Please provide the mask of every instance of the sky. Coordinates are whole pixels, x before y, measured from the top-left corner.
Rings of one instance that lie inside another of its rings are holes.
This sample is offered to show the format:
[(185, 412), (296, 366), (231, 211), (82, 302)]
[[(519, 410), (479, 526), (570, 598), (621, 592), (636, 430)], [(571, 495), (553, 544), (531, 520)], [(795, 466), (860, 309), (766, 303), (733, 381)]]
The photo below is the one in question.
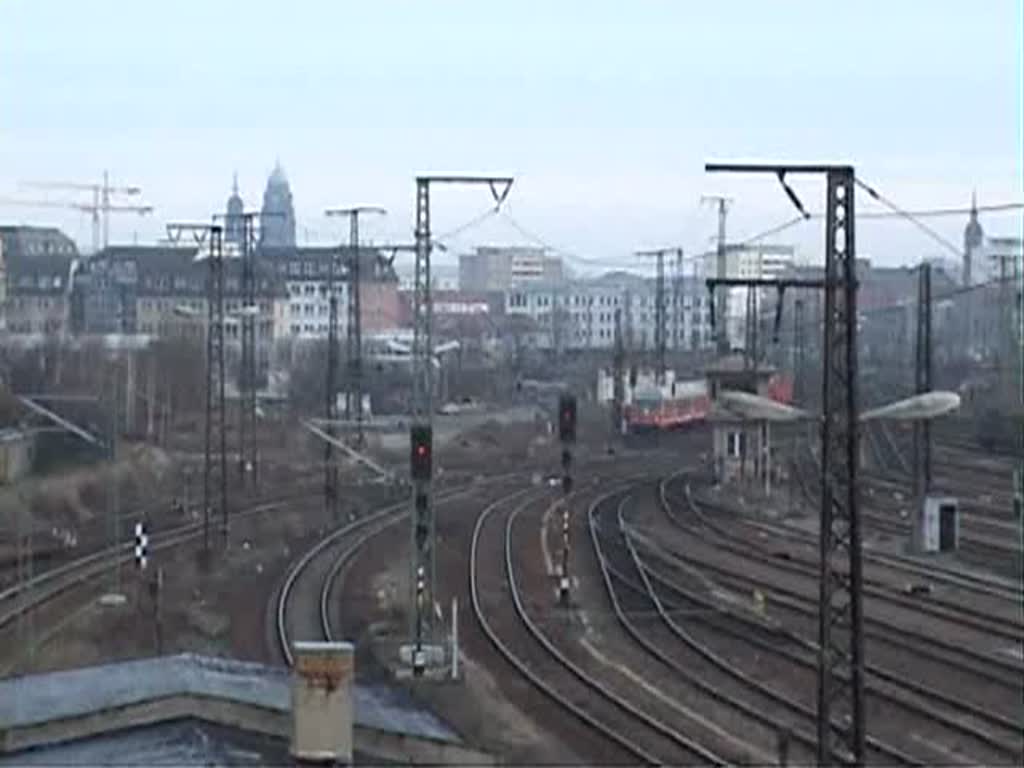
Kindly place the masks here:
[[(371, 204), (388, 208), (388, 216), (363, 223), (364, 236), (377, 242), (408, 242), (412, 234), (416, 174), (510, 174), (516, 179), (502, 212), (448, 240), (451, 255), (479, 243), (547, 243), (577, 257), (622, 265), (637, 263), (637, 249), (681, 245), (691, 254), (708, 249), (717, 229), (714, 209), (700, 203), (703, 193), (730, 196), (729, 239), (743, 239), (793, 217), (795, 211), (772, 177), (707, 175), (702, 168), (708, 159), (853, 163), (859, 176), (904, 209), (968, 205), (974, 189), (981, 204), (1022, 201), (1022, 0), (872, 0), (845, 4), (807, 0), (476, 2), (183, 0), (173, 3), (118, 0), (0, 0), (0, 198), (38, 199), (42, 192), (21, 186), (28, 180), (96, 181), (108, 169), (114, 182), (139, 185), (153, 215), (120, 214), (111, 220), (111, 241), (155, 242), (168, 221), (203, 220), (222, 210), (236, 170), (246, 206), (259, 208), (266, 177), (279, 159), (292, 185), (300, 239), (329, 244), (347, 235), (344, 223), (323, 217), (326, 207)], [(904, 221), (862, 221), (857, 228), (858, 252), (886, 265), (956, 254)], [(436, 188), (432, 194), (432, 229), (441, 235), (481, 216), (493, 205), (487, 188)], [(0, 205), (0, 222), (59, 224), (85, 248), (91, 239), (88, 215), (73, 211)], [(807, 222), (774, 238), (797, 245), (804, 259), (821, 255), (822, 224)], [(823, 182), (810, 177), (793, 181), (807, 208), (821, 211)], [(993, 234), (1019, 233), (1020, 216), (992, 215), (981, 220)], [(960, 245), (965, 219), (931, 221), (943, 238)], [(46, 192), (50, 200), (74, 200), (74, 193)], [(859, 211), (879, 209), (860, 194)]]

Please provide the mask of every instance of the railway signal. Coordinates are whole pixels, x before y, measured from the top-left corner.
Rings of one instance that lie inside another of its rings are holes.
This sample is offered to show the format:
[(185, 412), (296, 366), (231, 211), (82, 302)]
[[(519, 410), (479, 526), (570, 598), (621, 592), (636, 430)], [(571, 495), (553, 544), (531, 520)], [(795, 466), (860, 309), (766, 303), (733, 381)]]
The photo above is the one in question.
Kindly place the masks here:
[(148, 542), (148, 537), (143, 523), (140, 522), (135, 524), (135, 543), (134, 554), (137, 567), (141, 570), (145, 570), (147, 564)]
[(569, 568), (570, 534), (570, 516), (569, 497), (572, 492), (573, 480), (571, 473), (572, 459), (571, 444), (576, 442), (577, 411), (575, 395), (561, 395), (559, 399), (559, 436), (562, 444), (561, 461), (563, 471), (562, 486), (564, 501), (562, 516), (562, 564), (559, 585), (559, 600), (568, 608), (570, 588)]
[[(413, 672), (414, 676), (418, 677), (422, 676), (425, 666), (425, 654), (423, 649), (422, 634), (418, 634), (416, 638), (416, 643), (413, 654)], [(424, 610), (425, 584), (425, 571), (423, 565), (417, 567), (415, 588), (416, 592), (416, 603), (417, 611), (420, 612)]]
[(410, 427), (411, 458), (411, 475), (414, 480), (427, 480), (431, 479), (432, 463), (432, 427), (428, 426), (419, 425)]
[[(431, 253), (442, 246), (431, 238), (431, 189), (441, 185), (486, 185), (490, 190), (496, 209), (504, 202), (513, 182), (512, 177), (439, 175), (441, 176), (416, 176), (415, 259), (412, 311), (413, 319), (411, 418), (415, 426), (429, 429), (433, 416), (434, 385), (433, 304), (431, 297)], [(413, 504), (413, 538), (422, 526), (426, 526), (426, 534), (417, 545), (414, 537), (410, 576), (414, 577), (423, 568), (425, 584), (422, 608), (410, 612), (411, 634), (432, 644), (435, 636), (434, 619), (436, 565), (435, 560), (435, 531), (430, 499), (432, 472), (431, 442), (427, 438), (424, 451), (417, 451), (414, 439), (413, 449), (414, 493), (427, 495), (426, 510), (422, 512)], [(410, 593), (410, 603), (416, 599)]]
[(569, 395), (561, 395), (559, 402), (559, 434), (561, 442), (566, 443), (574, 443), (576, 440), (576, 427), (577, 415), (576, 400), (575, 396)]

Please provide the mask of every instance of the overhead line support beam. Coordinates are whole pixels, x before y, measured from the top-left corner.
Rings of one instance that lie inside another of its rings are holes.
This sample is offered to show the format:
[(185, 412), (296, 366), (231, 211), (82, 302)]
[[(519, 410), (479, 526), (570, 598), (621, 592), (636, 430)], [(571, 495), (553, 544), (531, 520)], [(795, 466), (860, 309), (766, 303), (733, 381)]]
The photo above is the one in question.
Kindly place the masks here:
[[(854, 226), (855, 174), (851, 165), (824, 165), (709, 163), (705, 166), (707, 172), (773, 173), (784, 183), (785, 174), (817, 174), (826, 176), (825, 313), (823, 355), (823, 396), (819, 598), (818, 717), (818, 764), (827, 765), (842, 762), (865, 763), (864, 660), (862, 597), (861, 535), (858, 502), (859, 419), (857, 389), (857, 285)], [(786, 193), (803, 214), (803, 207), (789, 187)], [(832, 723), (839, 722), (839, 728), (833, 732)]]
[[(508, 176), (432, 175), (416, 177), (415, 254), (413, 312), (412, 385), (412, 427), (409, 444), (412, 449), (412, 434), (427, 434), (432, 443), (433, 397), (433, 311), (431, 295), (431, 252), (435, 245), (431, 240), (430, 199), (431, 187), (439, 184), (488, 186), (497, 209), (505, 201), (514, 179)], [(418, 644), (434, 641), (434, 611), (436, 574), (435, 553), (435, 524), (431, 491), (434, 462), (430, 461), (424, 473), (413, 473), (412, 523), (411, 527), (412, 549), (410, 601), (412, 605), (410, 634)], [(431, 446), (424, 446), (428, 452), (433, 452)]]

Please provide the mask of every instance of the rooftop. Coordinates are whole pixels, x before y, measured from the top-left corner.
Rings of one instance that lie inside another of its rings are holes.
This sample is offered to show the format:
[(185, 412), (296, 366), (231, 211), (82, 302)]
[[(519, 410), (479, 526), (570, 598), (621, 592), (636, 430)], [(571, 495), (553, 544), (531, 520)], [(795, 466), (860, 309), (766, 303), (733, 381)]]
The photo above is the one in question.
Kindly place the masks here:
[[(289, 737), (291, 704), (291, 672), (286, 668), (192, 654), (179, 654), (0, 680), (0, 764), (28, 762), (30, 756), (42, 754), (37, 763), (106, 763), (109, 752), (123, 749), (139, 758), (138, 764), (179, 764), (205, 741), (204, 733), (231, 726), (233, 735), (206, 749), (225, 750), (246, 742), (255, 764), (281, 750), (280, 740)], [(353, 692), (356, 748), (385, 756), (402, 754), (398, 745), (416, 742), (437, 754), (465, 751), (457, 734), (434, 714), (417, 706), (403, 691), (383, 685), (356, 685)], [(213, 756), (198, 762), (225, 762)], [(155, 749), (159, 760), (148, 754)]]

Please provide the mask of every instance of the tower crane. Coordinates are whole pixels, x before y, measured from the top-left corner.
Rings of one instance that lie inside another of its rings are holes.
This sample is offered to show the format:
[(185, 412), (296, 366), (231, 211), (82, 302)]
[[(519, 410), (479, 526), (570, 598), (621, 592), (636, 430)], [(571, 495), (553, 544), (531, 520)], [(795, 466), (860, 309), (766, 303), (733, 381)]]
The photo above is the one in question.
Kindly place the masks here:
[(111, 202), (111, 195), (135, 196), (141, 194), (141, 188), (137, 186), (114, 186), (110, 184), (108, 172), (104, 171), (102, 183), (89, 183), (54, 181), (34, 181), (24, 182), (20, 185), (26, 188), (91, 192), (92, 201), (87, 203), (40, 200), (26, 200), (4, 199), (0, 201), (4, 204), (38, 207), (49, 207), (68, 208), (89, 213), (92, 219), (92, 252), (98, 251), (100, 246), (100, 229), (102, 213), (102, 243), (105, 248), (109, 242), (109, 213), (131, 212), (143, 215), (153, 212), (153, 207), (149, 205), (121, 204)]

